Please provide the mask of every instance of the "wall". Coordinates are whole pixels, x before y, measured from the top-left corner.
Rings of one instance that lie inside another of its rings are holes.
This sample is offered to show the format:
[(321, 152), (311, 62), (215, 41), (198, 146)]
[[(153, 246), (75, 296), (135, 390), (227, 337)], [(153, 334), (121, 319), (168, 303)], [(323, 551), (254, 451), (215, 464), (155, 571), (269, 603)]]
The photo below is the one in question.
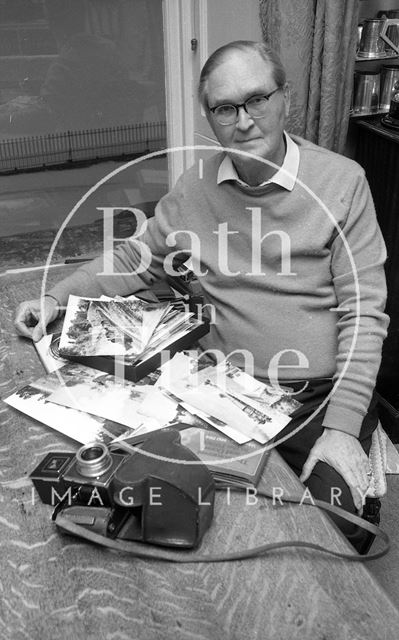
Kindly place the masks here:
[(359, 13), (359, 22), (361, 22), (366, 18), (375, 17), (378, 12), (388, 10), (395, 9), (399, 9), (399, 4), (398, 0), (361, 0), (360, 4)]
[[(194, 85), (197, 86), (201, 66), (210, 53), (222, 45), (234, 40), (262, 40), (262, 36), (259, 15), (259, 0), (211, 0), (206, 1), (206, 24), (207, 36), (206, 43), (196, 61), (196, 67), (194, 71)], [(195, 102), (194, 123), (194, 144), (212, 144), (207, 138), (215, 138), (199, 106)]]
[(208, 2), (208, 49), (210, 53), (218, 47), (232, 40), (244, 39), (261, 40), (262, 38), (259, 16), (259, 4), (258, 0), (218, 0), (214, 1)]

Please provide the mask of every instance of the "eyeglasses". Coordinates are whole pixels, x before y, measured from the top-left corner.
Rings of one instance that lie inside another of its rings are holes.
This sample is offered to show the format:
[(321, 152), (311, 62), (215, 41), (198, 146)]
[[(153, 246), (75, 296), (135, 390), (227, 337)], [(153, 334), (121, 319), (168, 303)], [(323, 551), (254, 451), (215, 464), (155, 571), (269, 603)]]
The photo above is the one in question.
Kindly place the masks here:
[(280, 86), (268, 94), (264, 95), (256, 95), (252, 96), (243, 103), (239, 104), (224, 104), (209, 108), (217, 122), (221, 125), (228, 125), (235, 124), (239, 118), (239, 110), (242, 106), (246, 113), (253, 119), (261, 118), (267, 115), (269, 99), (278, 91), (283, 88)]

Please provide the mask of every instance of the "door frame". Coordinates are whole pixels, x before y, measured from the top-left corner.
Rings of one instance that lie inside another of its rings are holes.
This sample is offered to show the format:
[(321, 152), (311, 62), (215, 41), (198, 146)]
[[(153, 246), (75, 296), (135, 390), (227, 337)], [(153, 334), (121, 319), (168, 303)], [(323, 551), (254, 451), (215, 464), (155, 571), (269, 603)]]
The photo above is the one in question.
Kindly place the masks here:
[(194, 80), (194, 70), (198, 60), (202, 63), (207, 59), (207, 0), (163, 0), (164, 41), (165, 63), (165, 83), (167, 134), (168, 149), (187, 147), (183, 152), (171, 152), (168, 156), (169, 178), (169, 187), (172, 188), (179, 176), (194, 163), (194, 116), (196, 96), (196, 88)]
[[(169, 177), (169, 187), (172, 188), (180, 174), (195, 163), (196, 157), (194, 149), (195, 144), (218, 145), (211, 130), (207, 124), (204, 112), (197, 104), (196, 85), (200, 70), (208, 57), (209, 49), (213, 50), (231, 40), (262, 40), (258, 0), (162, 0), (163, 5), (166, 112), (168, 148), (172, 149), (178, 147), (190, 147), (181, 153), (173, 152), (168, 155)], [(197, 46), (192, 50), (193, 38)]]

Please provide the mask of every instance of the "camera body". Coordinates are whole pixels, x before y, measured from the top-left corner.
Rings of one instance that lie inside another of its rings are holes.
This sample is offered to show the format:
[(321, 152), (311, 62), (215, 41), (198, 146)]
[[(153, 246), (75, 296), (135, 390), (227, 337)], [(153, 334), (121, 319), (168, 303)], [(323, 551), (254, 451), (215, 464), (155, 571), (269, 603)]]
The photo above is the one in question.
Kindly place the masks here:
[(50, 452), (29, 475), (42, 501), (55, 507), (53, 519), (60, 513), (75, 523), (104, 536), (145, 542), (166, 546), (191, 548), (197, 546), (213, 518), (215, 485), (211, 472), (191, 450), (181, 444), (179, 432), (171, 427), (148, 436), (129, 453), (110, 452), (105, 444), (99, 442), (82, 446), (76, 454), (69, 452)]
[(117, 453), (111, 453), (103, 443), (93, 443), (80, 448), (76, 454), (69, 452), (52, 452), (47, 455), (30, 475), (32, 481), (42, 501), (53, 506), (76, 503), (89, 506), (109, 506), (113, 504), (112, 497), (111, 482), (114, 476), (115, 472), (127, 456)]

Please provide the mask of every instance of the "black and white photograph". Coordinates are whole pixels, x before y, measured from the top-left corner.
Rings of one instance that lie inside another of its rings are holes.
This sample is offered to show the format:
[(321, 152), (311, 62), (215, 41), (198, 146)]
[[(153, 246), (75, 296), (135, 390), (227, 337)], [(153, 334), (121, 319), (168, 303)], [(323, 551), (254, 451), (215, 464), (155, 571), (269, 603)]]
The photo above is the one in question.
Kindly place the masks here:
[(51, 396), (61, 388), (71, 389), (71, 384), (84, 387), (88, 386), (93, 379), (92, 370), (84, 368), (78, 365), (65, 365), (73, 369), (68, 372), (55, 372), (32, 382), (5, 399), (6, 403), (51, 428), (74, 440), (83, 444), (99, 441), (108, 444), (118, 438), (131, 436), (132, 432), (140, 423), (131, 426), (119, 422), (118, 416), (112, 417), (107, 421), (107, 417), (96, 412), (86, 412), (82, 403), (78, 399), (74, 406), (58, 402), (53, 402)]
[(0, 0), (0, 640), (394, 640), (399, 632), (399, 0)]

